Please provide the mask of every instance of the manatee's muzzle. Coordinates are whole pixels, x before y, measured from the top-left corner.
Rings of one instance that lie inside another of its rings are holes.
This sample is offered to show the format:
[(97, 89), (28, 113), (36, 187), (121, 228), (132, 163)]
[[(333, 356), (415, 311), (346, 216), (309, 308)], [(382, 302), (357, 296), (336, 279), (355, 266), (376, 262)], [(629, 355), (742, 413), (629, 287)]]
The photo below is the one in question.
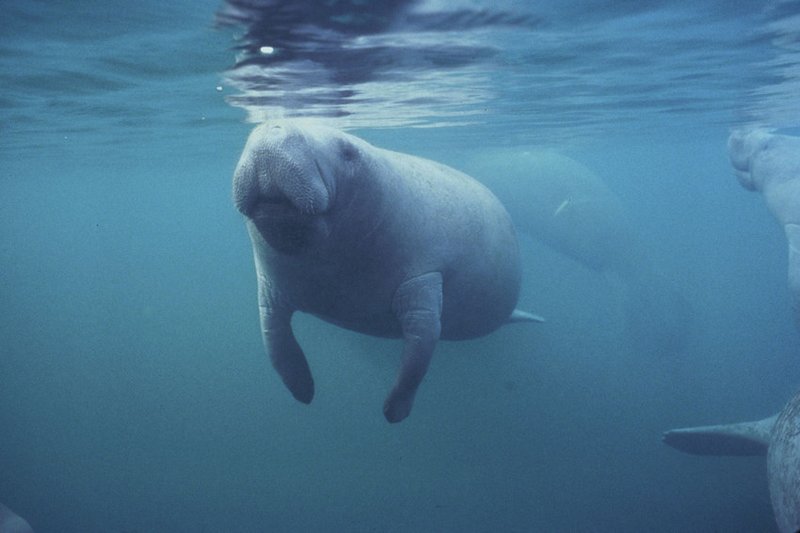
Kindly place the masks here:
[(237, 209), (249, 219), (270, 247), (285, 254), (298, 254), (328, 234), (327, 212), (331, 209), (335, 190), (333, 176), (326, 172), (327, 167), (324, 161), (318, 161), (313, 146), (305, 136), (275, 126), (254, 130), (235, 170), (233, 184), (233, 197)]
[(303, 213), (285, 198), (262, 198), (254, 205), (248, 216), (268, 244), (276, 250), (282, 253), (291, 255), (298, 254), (313, 244), (316, 238), (325, 233), (326, 223), (318, 215)]

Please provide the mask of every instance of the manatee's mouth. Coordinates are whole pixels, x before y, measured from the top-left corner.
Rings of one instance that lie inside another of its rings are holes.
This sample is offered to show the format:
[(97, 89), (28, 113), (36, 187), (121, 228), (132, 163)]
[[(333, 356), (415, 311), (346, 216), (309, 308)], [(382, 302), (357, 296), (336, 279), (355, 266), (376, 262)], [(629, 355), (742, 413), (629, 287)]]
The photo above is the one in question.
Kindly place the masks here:
[(268, 218), (272, 219), (283, 216), (291, 216), (294, 214), (301, 214), (300, 210), (284, 195), (279, 194), (270, 196), (260, 196), (249, 210), (248, 216), (253, 219), (262, 218)]
[(250, 210), (248, 216), (269, 245), (277, 251), (287, 254), (297, 254), (309, 247), (320, 230), (320, 218), (312, 214), (304, 213), (293, 204), (287, 197), (280, 195), (266, 197), (260, 197)]

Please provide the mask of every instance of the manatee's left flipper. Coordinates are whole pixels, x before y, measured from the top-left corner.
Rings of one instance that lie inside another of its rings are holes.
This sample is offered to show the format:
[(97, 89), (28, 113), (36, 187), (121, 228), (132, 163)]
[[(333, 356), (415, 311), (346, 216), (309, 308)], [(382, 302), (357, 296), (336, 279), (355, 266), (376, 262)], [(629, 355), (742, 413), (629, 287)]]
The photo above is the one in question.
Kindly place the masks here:
[(522, 322), (533, 322), (542, 323), (546, 321), (544, 317), (524, 311), (518, 309), (514, 309), (512, 313), (506, 321), (505, 324), (508, 324)]
[(766, 455), (770, 443), (772, 430), (779, 415), (774, 416), (758, 421), (721, 425), (686, 428), (671, 430), (663, 434), (663, 443), (686, 453), (697, 455), (736, 456), (747, 456)]
[(281, 302), (280, 298), (272, 288), (268, 276), (257, 267), (259, 312), (261, 327), (264, 344), (272, 364), (286, 386), (297, 400), (306, 404), (310, 403), (314, 394), (314, 382), (305, 356), (294, 336), (291, 326), (291, 317), (293, 313), (293, 309)]
[(392, 308), (400, 323), (405, 343), (400, 371), (395, 384), (385, 401), (383, 411), (387, 420), (392, 423), (400, 422), (408, 416), (411, 410), (417, 389), (424, 377), (429, 365), (432, 354), (441, 332), (442, 288), (442, 275), (438, 272), (432, 272), (407, 280), (398, 287), (393, 299)]

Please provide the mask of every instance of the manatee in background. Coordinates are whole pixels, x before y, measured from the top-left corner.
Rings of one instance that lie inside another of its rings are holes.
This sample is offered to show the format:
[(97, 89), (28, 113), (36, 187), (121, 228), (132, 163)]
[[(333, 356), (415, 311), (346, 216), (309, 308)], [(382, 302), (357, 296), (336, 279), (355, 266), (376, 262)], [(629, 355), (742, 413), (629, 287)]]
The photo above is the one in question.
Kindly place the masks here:
[(718, 455), (741, 456), (766, 455), (769, 490), (775, 518), (782, 533), (794, 533), (800, 530), (800, 392), (797, 392), (778, 415), (758, 421), (735, 424), (699, 427), (671, 430), (664, 434), (663, 441), (670, 446), (687, 453), (698, 455)]
[(33, 533), (33, 530), (26, 520), (16, 514), (6, 506), (0, 503), (0, 533)]
[(233, 176), (233, 196), (236, 207), (245, 216), (254, 251), (262, 335), (272, 364), (296, 399), (309, 404), (315, 388), (306, 358), (294, 337), (290, 323), (294, 311), (304, 311), (344, 328), (376, 336), (402, 337), (405, 341), (400, 373), (384, 404), (384, 415), (389, 422), (399, 422), (409, 415), (417, 388), (426, 373), (437, 339), (466, 339), (486, 335), (507, 322), (539, 318), (515, 309), (520, 287), (521, 269), (516, 235), (508, 213), (488, 189), (465, 174), (429, 160), (380, 149), (343, 132), (300, 120), (268, 123), (253, 129)]
[(788, 279), (792, 305), (794, 312), (795, 324), (800, 330), (800, 138), (776, 134), (760, 129), (745, 131), (735, 131), (729, 136), (728, 145), (730, 159), (740, 184), (747, 189), (761, 193), (769, 209), (783, 227), (788, 243)]
[(492, 189), (508, 210), (518, 229), (569, 257), (596, 271), (615, 275), (625, 282), (629, 331), (639, 344), (664, 353), (675, 353), (684, 349), (692, 327), (692, 314), (690, 305), (670, 280), (654, 266), (644, 236), (640, 234), (636, 221), (629, 216), (620, 200), (596, 174), (580, 163), (550, 150), (497, 149), (481, 151), (462, 165), (465, 170)]

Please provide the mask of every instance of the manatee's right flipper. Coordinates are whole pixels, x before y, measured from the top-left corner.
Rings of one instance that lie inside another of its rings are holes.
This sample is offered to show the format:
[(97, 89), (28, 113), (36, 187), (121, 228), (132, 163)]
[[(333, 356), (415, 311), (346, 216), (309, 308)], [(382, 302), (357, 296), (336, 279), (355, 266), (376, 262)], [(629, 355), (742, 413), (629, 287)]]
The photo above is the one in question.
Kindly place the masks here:
[(770, 441), (770, 433), (777, 419), (777, 415), (758, 421), (726, 425), (708, 426), (671, 430), (663, 434), (663, 442), (668, 445), (681, 451), (695, 455), (738, 456), (750, 456), (765, 455)]
[(408, 280), (399, 286), (393, 298), (392, 308), (400, 323), (405, 343), (401, 367), (396, 383), (385, 401), (383, 410), (385, 418), (391, 423), (400, 422), (408, 416), (411, 410), (416, 392), (425, 375), (441, 331), (442, 291), (442, 275), (438, 272), (424, 274)]
[(256, 266), (258, 282), (258, 295), (260, 322), (264, 344), (273, 366), (280, 376), (286, 386), (297, 400), (306, 404), (310, 403), (314, 394), (314, 382), (305, 355), (295, 339), (291, 326), (291, 317), (294, 310), (282, 303), (272, 287), (269, 278), (260, 268), (256, 259)]

